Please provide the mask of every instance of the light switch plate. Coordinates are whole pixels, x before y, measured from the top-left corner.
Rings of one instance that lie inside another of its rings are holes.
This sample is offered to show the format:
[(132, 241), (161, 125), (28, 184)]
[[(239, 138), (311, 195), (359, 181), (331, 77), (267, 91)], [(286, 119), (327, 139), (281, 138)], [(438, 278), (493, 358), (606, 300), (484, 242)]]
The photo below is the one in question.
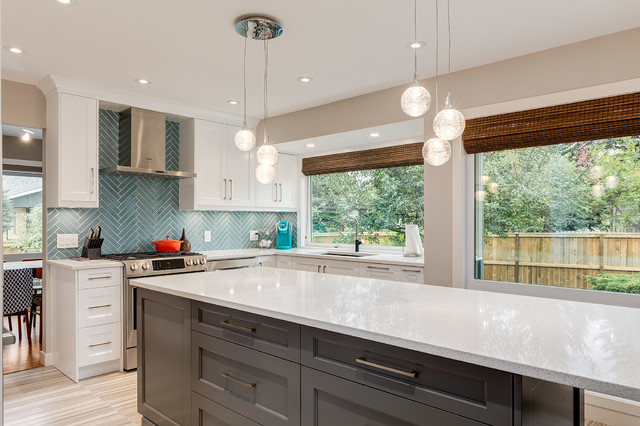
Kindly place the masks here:
[(211, 231), (204, 231), (204, 242), (211, 242)]
[(78, 248), (78, 234), (57, 234), (57, 248)]
[(260, 231), (255, 230), (251, 230), (250, 233), (250, 241), (258, 241), (259, 238), (258, 233)]

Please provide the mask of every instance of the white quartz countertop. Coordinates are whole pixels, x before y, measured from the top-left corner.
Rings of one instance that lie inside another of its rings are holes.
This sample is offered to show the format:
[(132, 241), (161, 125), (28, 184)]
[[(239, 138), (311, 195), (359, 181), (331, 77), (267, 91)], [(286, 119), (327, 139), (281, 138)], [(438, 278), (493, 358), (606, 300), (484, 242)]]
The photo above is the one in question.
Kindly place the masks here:
[(153, 277), (134, 280), (132, 284), (144, 288), (191, 299), (224, 306), (418, 351), (625, 398), (640, 401), (640, 309), (610, 306), (487, 292), (270, 268), (247, 269)]
[(243, 258), (250, 257), (274, 255), (290, 255), (294, 256), (318, 258), (362, 262), (392, 264), (404, 266), (413, 266), (424, 267), (424, 257), (405, 257), (400, 254), (396, 254), (365, 252), (366, 256), (357, 257), (333, 255), (325, 254), (329, 251), (345, 251), (347, 250), (333, 249), (305, 248), (295, 248), (286, 250), (276, 249), (256, 249), (239, 249), (225, 250), (205, 251), (201, 253), (207, 256), (208, 261)]
[(105, 267), (123, 267), (123, 263), (119, 261), (110, 260), (106, 259), (84, 260), (68, 259), (62, 260), (49, 260), (45, 263), (52, 265), (63, 268), (76, 270), (89, 269), (93, 269)]

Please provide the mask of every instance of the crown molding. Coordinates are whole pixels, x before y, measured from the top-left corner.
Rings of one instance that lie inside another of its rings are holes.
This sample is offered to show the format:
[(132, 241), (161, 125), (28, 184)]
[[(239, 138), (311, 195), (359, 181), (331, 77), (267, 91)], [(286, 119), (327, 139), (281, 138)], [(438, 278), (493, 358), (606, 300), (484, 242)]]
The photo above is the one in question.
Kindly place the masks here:
[[(110, 109), (124, 109), (128, 107), (134, 107), (163, 112), (173, 120), (180, 121), (185, 119), (194, 118), (241, 126), (244, 118), (240, 115), (234, 114), (181, 104), (162, 99), (144, 96), (123, 91), (88, 84), (57, 76), (48, 75), (35, 86), (47, 97), (55, 93), (64, 93), (93, 98), (99, 100), (101, 105)], [(247, 117), (247, 123), (249, 127), (256, 128), (260, 119)]]

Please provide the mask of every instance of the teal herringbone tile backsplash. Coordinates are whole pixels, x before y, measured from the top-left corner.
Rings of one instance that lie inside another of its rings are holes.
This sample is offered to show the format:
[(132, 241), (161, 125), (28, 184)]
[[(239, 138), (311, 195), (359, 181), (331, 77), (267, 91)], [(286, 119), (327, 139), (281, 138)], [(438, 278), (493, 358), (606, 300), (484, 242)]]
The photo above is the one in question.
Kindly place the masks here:
[[(156, 250), (152, 242), (169, 235), (177, 240), (185, 227), (187, 237), (191, 242), (193, 251), (246, 248), (256, 247), (256, 242), (249, 242), (249, 231), (254, 229), (270, 232), (269, 238), (275, 241), (275, 226), (278, 221), (286, 220), (294, 224), (294, 245), (296, 240), (296, 213), (284, 212), (235, 212), (213, 211), (182, 211), (178, 209), (178, 180), (171, 180), (110, 175), (101, 175), (99, 179), (100, 208), (94, 209), (48, 209), (48, 259), (61, 259), (80, 256), (80, 249), (56, 249), (56, 233), (79, 233), (81, 243), (89, 228), (100, 224), (103, 230), (104, 243), (102, 253), (117, 253)], [(99, 163), (101, 168), (117, 164), (118, 114), (112, 111), (100, 110)], [(166, 132), (166, 164), (168, 169), (177, 171), (179, 162), (179, 123), (167, 121)], [(212, 231), (212, 242), (204, 243), (204, 230)]]

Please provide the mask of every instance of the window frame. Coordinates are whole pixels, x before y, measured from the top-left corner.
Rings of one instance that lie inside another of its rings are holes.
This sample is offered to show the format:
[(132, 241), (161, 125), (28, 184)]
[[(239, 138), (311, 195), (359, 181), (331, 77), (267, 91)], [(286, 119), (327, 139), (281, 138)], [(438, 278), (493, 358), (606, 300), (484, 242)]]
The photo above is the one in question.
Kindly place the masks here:
[(548, 298), (571, 301), (602, 304), (636, 308), (640, 308), (640, 295), (632, 294), (551, 286), (475, 279), (475, 204), (474, 200), (475, 184), (475, 155), (483, 154), (468, 154), (464, 153), (465, 173), (463, 184), (464, 202), (465, 228), (463, 245), (464, 265), (465, 287), (474, 290), (498, 292), (527, 296)]

